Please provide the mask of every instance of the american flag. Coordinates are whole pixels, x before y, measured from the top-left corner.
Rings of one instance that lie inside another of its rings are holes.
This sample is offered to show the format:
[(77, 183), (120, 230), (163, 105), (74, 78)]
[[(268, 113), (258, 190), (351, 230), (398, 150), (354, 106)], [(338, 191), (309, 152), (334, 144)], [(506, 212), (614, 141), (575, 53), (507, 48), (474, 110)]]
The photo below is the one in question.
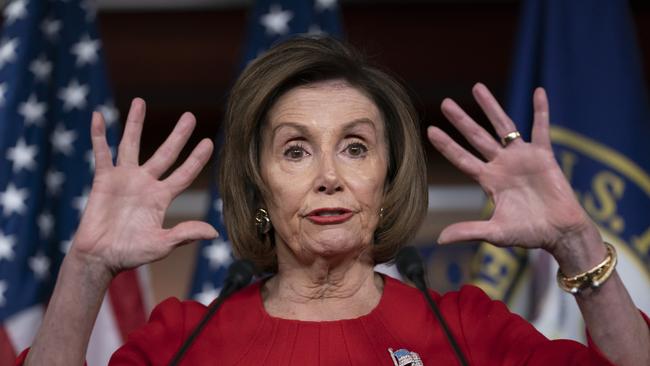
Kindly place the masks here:
[[(255, 3), (249, 18), (248, 37), (243, 56), (242, 68), (255, 58), (277, 42), (297, 34), (326, 34), (337, 37), (341, 36), (342, 32), (338, 5), (336, 0), (260, 0)], [(228, 267), (232, 260), (231, 248), (223, 222), (222, 211), (222, 202), (216, 184), (212, 184), (211, 193), (211, 200), (212, 204), (209, 210), (207, 219), (219, 232), (221, 236), (215, 240), (202, 242), (199, 249), (195, 272), (190, 294), (192, 298), (207, 305), (218, 295)], [(250, 224), (253, 225), (253, 217)]]
[[(0, 365), (12, 365), (16, 355), (31, 344), (57, 277), (58, 269), (69, 247), (86, 202), (93, 176), (94, 166), (90, 137), (91, 111), (97, 110), (103, 113), (107, 124), (107, 138), (112, 148), (116, 145), (119, 129), (118, 112), (113, 104), (103, 61), (102, 48), (95, 24), (95, 10), (91, 1), (75, 1), (14, 0), (4, 7), (4, 20), (0, 44)], [(89, 345), (88, 360), (89, 364), (106, 364), (113, 350), (122, 343), (127, 332), (144, 323), (146, 316), (138, 272), (125, 272), (114, 281), (104, 301)]]

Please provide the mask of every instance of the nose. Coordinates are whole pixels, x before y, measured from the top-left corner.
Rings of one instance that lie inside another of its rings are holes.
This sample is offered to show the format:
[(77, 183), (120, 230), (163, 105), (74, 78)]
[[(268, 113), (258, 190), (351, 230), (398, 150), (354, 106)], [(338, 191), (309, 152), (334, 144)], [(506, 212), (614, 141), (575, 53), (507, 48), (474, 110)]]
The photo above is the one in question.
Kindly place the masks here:
[(331, 194), (342, 191), (343, 187), (337, 167), (333, 157), (329, 156), (325, 156), (320, 160), (319, 173), (315, 183), (315, 190), (320, 193)]

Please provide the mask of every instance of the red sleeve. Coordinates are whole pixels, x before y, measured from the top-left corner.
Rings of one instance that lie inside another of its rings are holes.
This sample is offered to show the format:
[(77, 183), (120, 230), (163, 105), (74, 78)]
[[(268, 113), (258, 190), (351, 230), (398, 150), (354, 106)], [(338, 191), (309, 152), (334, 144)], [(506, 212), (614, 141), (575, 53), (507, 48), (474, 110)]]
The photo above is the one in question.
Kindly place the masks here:
[(193, 302), (181, 302), (175, 298), (169, 298), (160, 303), (153, 311), (147, 324), (130, 334), (125, 344), (114, 353), (109, 362), (110, 366), (131, 365), (157, 365), (167, 364), (180, 347), (189, 332), (200, 320), (206, 309), (203, 305)]
[[(138, 365), (167, 364), (179, 348), (186, 335), (186, 329), (198, 323), (201, 316), (205, 311), (205, 307), (198, 303), (190, 302), (181, 303), (177, 298), (169, 298), (158, 305), (153, 311), (147, 324), (130, 334), (125, 344), (114, 353), (109, 361), (109, 365)], [(16, 359), (15, 366), (22, 366), (30, 349), (25, 349)]]
[(519, 316), (510, 312), (504, 303), (492, 300), (479, 288), (472, 286), (464, 286), (460, 291), (449, 297), (445, 296), (440, 300), (441, 308), (451, 308), (455, 306), (457, 310), (450, 315), (451, 320), (459, 326), (463, 343), (462, 347), (471, 364), (490, 365), (552, 365), (556, 366), (565, 365), (612, 365), (592, 343), (587, 347), (577, 342), (569, 340), (549, 340), (539, 332), (529, 323)]

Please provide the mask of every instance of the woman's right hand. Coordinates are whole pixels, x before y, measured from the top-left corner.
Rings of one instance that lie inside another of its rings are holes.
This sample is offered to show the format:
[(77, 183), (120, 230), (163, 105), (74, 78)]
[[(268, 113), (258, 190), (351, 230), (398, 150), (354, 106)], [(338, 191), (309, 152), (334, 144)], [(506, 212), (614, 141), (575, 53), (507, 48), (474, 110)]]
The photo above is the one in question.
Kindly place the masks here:
[(113, 164), (112, 155), (105, 137), (105, 124), (101, 114), (94, 112), (92, 120), (91, 135), (95, 161), (95, 175), (86, 207), (69, 253), (86, 263), (107, 270), (113, 276), (121, 271), (164, 258), (177, 246), (197, 240), (214, 238), (218, 235), (215, 229), (205, 222), (195, 221), (184, 222), (166, 230), (162, 225), (165, 213), (172, 200), (190, 185), (210, 158), (213, 146), (209, 139), (202, 140), (194, 149), (189, 157), (165, 179), (160, 180), (161, 175), (174, 163), (193, 130), (196, 122), (192, 113), (183, 113), (172, 132), (151, 158), (140, 166), (138, 159), (141, 133), (145, 115), (145, 102), (137, 98), (132, 101), (123, 136), (118, 149), (117, 164)]

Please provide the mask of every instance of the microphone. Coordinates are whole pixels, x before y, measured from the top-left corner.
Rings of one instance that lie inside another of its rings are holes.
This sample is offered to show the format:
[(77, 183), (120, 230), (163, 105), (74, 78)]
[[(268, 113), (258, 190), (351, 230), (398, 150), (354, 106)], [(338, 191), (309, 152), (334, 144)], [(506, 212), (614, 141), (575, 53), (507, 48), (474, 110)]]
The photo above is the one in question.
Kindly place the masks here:
[(396, 257), (396, 265), (400, 274), (408, 279), (415, 284), (419, 290), (426, 289), (426, 285), (424, 279), (424, 267), (423, 262), (417, 250), (411, 246), (406, 246), (399, 251)]
[(240, 289), (246, 286), (250, 283), (255, 272), (255, 268), (252, 262), (247, 260), (237, 260), (229, 266), (227, 275), (224, 281), (224, 285), (217, 298), (208, 308), (207, 312), (183, 344), (179, 350), (174, 356), (172, 360), (168, 365), (175, 366), (179, 364), (182, 358), (201, 331), (204, 329), (208, 322), (216, 312), (222, 303), (231, 295)]
[(231, 264), (228, 269), (228, 273), (224, 281), (223, 289), (220, 293), (220, 298), (222, 294), (227, 297), (231, 294), (248, 285), (251, 281), (255, 272), (254, 264), (248, 260), (237, 260)]
[(468, 364), (461, 350), (453, 336), (438, 307), (431, 297), (425, 282), (424, 275), (425, 272), (423, 262), (416, 248), (410, 246), (406, 246), (401, 249), (397, 255), (395, 262), (398, 270), (400, 274), (408, 279), (422, 292), (435, 315), (438, 321), (442, 327), (446, 337), (450, 344), (459, 362), (463, 366), (467, 366)]

